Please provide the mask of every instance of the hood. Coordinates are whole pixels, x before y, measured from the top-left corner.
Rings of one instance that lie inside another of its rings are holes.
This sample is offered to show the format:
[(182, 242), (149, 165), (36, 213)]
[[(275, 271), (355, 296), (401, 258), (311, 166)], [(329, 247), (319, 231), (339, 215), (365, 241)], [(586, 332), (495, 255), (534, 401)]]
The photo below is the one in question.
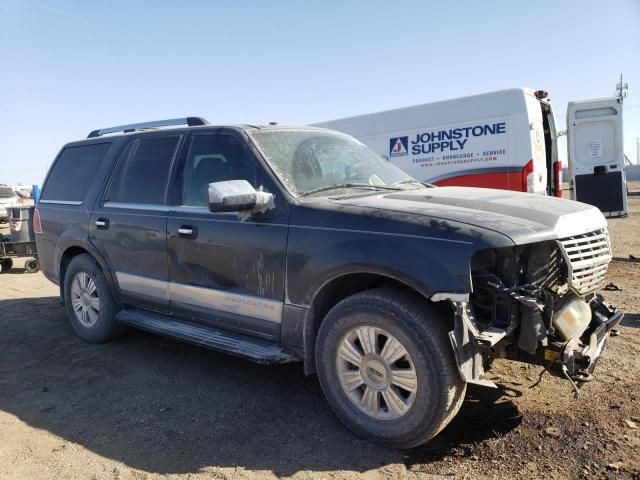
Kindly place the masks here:
[(385, 193), (377, 195), (353, 198), (333, 199), (333, 203), (420, 215), (468, 224), (481, 229), (486, 229), (506, 235), (516, 244), (523, 244), (546, 240), (551, 240), (584, 233), (607, 227), (606, 219), (596, 207), (579, 202), (534, 194), (492, 189), (464, 187), (437, 187), (432, 188)]

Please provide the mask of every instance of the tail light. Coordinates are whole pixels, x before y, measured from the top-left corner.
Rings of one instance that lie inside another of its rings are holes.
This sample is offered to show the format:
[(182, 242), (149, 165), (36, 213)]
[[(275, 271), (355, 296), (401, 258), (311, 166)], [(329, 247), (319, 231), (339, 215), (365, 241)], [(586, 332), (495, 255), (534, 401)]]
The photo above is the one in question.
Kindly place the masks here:
[(521, 187), (523, 192), (534, 192), (535, 188), (534, 165), (533, 160), (530, 160), (525, 166), (522, 171), (522, 183)]
[(562, 165), (561, 161), (556, 161), (554, 164), (554, 196), (562, 199)]
[(40, 215), (38, 210), (37, 207), (34, 211), (33, 218), (33, 227), (34, 233), (38, 234), (42, 234), (43, 233), (41, 224)]

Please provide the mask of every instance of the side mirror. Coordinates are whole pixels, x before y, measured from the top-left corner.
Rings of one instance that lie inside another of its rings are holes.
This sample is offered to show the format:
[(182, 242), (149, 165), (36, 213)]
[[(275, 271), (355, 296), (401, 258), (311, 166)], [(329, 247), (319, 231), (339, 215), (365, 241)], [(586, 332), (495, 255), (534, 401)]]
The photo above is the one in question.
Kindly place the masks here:
[(250, 211), (254, 213), (264, 212), (273, 206), (273, 194), (255, 190), (247, 180), (231, 180), (229, 181), (217, 182), (208, 184), (208, 207), (211, 212), (241, 212)]

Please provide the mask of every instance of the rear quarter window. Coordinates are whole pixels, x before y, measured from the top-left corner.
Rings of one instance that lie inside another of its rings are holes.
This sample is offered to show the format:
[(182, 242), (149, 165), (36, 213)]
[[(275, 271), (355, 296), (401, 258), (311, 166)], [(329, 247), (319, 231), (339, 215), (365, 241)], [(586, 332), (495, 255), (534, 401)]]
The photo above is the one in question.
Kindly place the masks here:
[(43, 188), (41, 199), (49, 201), (82, 202), (98, 171), (100, 165), (112, 143), (101, 143), (74, 147), (68, 147), (63, 150), (54, 164)]

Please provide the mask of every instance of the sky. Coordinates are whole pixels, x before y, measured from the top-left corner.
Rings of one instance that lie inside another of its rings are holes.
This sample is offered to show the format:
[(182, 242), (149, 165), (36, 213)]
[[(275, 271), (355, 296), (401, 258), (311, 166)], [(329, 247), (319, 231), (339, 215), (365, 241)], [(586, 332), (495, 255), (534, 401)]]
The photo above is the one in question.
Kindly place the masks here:
[[(313, 0), (305, 1), (159, 1), (0, 0), (0, 184), (41, 183), (52, 160), (64, 143), (86, 137), (92, 129), (136, 122), (186, 116), (202, 116), (215, 124), (280, 122), (286, 124), (304, 124), (515, 87), (530, 87), (550, 92), (558, 129), (565, 129), (566, 106), (569, 101), (613, 96), (621, 72), (630, 89), (624, 105), (625, 153), (636, 162), (636, 137), (640, 137), (640, 0), (440, 1)], [(560, 145), (560, 157), (566, 161), (566, 146)]]

